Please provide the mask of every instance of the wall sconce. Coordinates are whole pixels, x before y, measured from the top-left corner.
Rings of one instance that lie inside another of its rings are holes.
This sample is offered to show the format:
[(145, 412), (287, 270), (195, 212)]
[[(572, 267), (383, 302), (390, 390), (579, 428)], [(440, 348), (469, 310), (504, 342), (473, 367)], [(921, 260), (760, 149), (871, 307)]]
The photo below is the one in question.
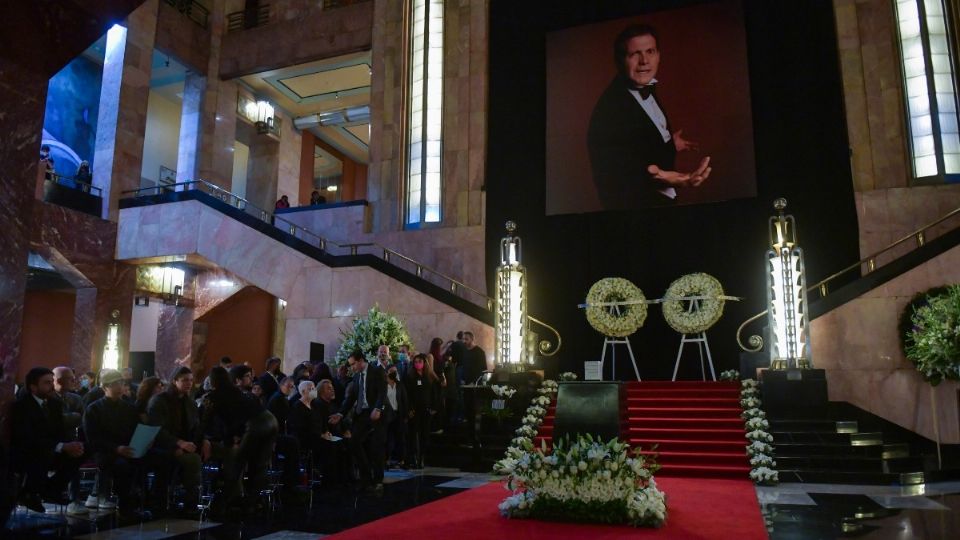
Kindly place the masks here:
[(257, 129), (258, 134), (267, 134), (272, 131), (274, 124), (274, 119), (275, 113), (274, 108), (269, 102), (262, 100), (256, 102), (257, 111), (255, 124)]
[(803, 253), (797, 242), (795, 221), (792, 215), (783, 215), (788, 202), (781, 197), (773, 203), (778, 214), (769, 219), (770, 249), (766, 252), (767, 266), (766, 276), (771, 363), (772, 369), (811, 368), (809, 330), (805, 273)]
[(526, 338), (528, 329), (526, 302), (526, 270), (520, 263), (521, 245), (519, 237), (514, 236), (517, 226), (515, 222), (509, 220), (506, 225), (507, 236), (501, 240), (500, 264), (497, 268), (495, 322), (495, 361), (498, 366), (508, 365), (518, 370), (528, 359)]

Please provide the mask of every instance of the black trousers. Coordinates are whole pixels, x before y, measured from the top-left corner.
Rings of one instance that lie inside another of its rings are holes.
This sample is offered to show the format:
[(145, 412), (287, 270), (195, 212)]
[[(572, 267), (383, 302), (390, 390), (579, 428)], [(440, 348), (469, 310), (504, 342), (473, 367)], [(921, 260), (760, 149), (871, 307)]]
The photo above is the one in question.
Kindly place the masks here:
[(382, 415), (379, 421), (372, 421), (370, 417), (372, 409), (365, 409), (355, 416), (352, 426), (352, 435), (349, 446), (352, 454), (355, 458), (359, 471), (361, 483), (382, 483), (384, 474), (384, 466), (386, 450), (385, 445), (385, 426)]
[(386, 453), (388, 459), (399, 462), (405, 460), (408, 446), (407, 433), (407, 425), (406, 418), (401, 417), (398, 413), (391, 411), (389, 414), (390, 418), (385, 427), (386, 433)]
[[(236, 486), (241, 477), (245, 466), (247, 470), (249, 482), (247, 493), (256, 494), (267, 485), (267, 474), (276, 439), (278, 434), (278, 425), (275, 417), (268, 411), (264, 410), (246, 422), (246, 430), (238, 446), (228, 452), (224, 464), (224, 475), (229, 487)], [(228, 499), (238, 495), (233, 488), (229, 490)]]
[[(26, 476), (25, 483), (25, 489), (26, 493), (48, 496), (61, 494), (66, 488), (69, 483), (72, 487), (70, 495), (72, 500), (77, 500), (79, 496), (79, 470), (84, 457), (71, 457), (63, 453), (55, 453), (51, 459), (45, 459), (41, 456), (25, 458), (20, 461), (20, 468)], [(53, 477), (48, 477), (49, 470), (54, 472)]]
[(300, 441), (295, 437), (288, 435), (278, 435), (276, 442), (276, 454), (283, 454), (283, 476), (284, 486), (289, 489), (296, 487), (299, 483), (299, 460), (301, 449)]
[(422, 465), (425, 451), (430, 432), (431, 416), (427, 408), (414, 410), (414, 416), (408, 420), (408, 447), (409, 451), (407, 463), (411, 464)]

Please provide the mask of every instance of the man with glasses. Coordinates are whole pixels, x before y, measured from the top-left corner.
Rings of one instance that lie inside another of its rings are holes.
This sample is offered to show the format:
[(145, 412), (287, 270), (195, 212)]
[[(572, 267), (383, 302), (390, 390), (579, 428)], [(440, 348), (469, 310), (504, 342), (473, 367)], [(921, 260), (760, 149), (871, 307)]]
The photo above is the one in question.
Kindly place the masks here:
[(354, 351), (348, 359), (348, 364), (353, 372), (352, 388), (347, 391), (340, 412), (331, 416), (329, 423), (335, 425), (348, 413), (354, 412), (350, 450), (357, 464), (360, 474), (361, 486), (370, 488), (376, 493), (382, 493), (385, 455), (385, 428), (382, 416), (386, 391), (386, 380), (384, 370), (375, 365), (368, 365), (361, 351)]

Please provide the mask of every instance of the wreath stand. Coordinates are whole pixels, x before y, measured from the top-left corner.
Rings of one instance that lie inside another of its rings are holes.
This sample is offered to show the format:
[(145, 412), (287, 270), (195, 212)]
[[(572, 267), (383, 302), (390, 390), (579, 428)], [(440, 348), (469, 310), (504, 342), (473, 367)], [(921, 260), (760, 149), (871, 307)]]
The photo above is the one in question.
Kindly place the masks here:
[[(606, 336), (604, 342), (600, 363), (600, 372), (602, 377), (606, 354), (608, 347), (611, 349), (611, 370), (612, 368), (611, 380), (616, 380), (615, 372), (616, 366), (616, 345), (625, 345), (629, 355), (636, 375), (637, 381), (641, 380), (635, 357), (628, 337), (619, 338)], [(619, 306), (615, 305), (610, 307), (610, 313), (619, 317), (621, 315)]]
[[(701, 363), (702, 379), (706, 382), (704, 358), (704, 348), (706, 352), (706, 359), (709, 364), (713, 380), (716, 381), (716, 377), (708, 342), (706, 332), (701, 332), (697, 334), (683, 334), (681, 339), (672, 379), (675, 383), (680, 361), (684, 348), (687, 343), (697, 343)], [(700, 299), (693, 299), (690, 303), (687, 313), (694, 313), (700, 311)]]

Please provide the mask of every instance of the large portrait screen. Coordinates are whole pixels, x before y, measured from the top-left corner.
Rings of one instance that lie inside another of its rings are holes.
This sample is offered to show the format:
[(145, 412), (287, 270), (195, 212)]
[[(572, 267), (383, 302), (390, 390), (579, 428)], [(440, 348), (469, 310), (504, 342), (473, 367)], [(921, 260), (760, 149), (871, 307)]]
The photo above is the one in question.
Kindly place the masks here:
[(551, 215), (706, 203), (756, 196), (753, 126), (743, 13), (739, 0), (726, 0), (570, 28), (548, 33), (546, 45), (546, 214)]

